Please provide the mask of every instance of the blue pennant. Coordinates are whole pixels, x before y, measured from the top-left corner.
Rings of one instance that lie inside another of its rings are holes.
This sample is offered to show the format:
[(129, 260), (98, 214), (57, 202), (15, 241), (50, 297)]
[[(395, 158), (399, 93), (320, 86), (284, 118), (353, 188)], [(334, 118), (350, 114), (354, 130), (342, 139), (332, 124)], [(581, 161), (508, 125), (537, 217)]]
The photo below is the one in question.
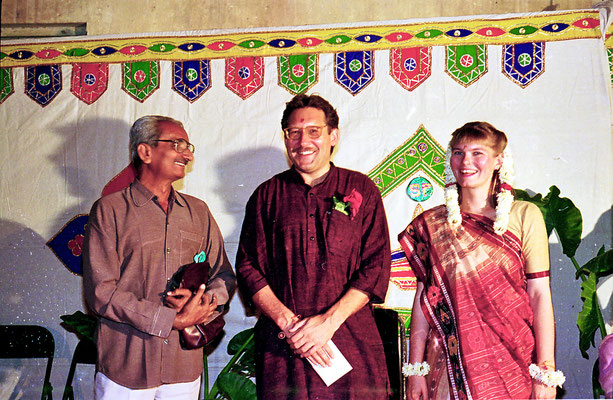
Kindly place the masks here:
[(173, 90), (185, 97), (188, 101), (193, 102), (197, 100), (204, 92), (210, 88), (210, 60), (190, 60), (192, 61), (173, 62)]
[(515, 83), (524, 88), (531, 83), (544, 72), (544, 50), (545, 44), (541, 42), (535, 43), (523, 43), (503, 46), (503, 73)]
[(62, 89), (62, 80), (61, 65), (41, 65), (39, 66), (25, 67), (24, 71), (25, 75), (25, 92), (29, 97), (44, 107), (49, 104)]
[(63, 226), (46, 244), (54, 253), (63, 264), (72, 272), (82, 276), (82, 258), (81, 254), (83, 246), (85, 231), (88, 219), (88, 214), (79, 214), (74, 217)]
[(359, 92), (371, 82), (374, 76), (373, 59), (373, 51), (355, 51), (353, 52), (337, 53), (335, 59), (335, 79), (338, 83), (352, 94), (355, 95)]

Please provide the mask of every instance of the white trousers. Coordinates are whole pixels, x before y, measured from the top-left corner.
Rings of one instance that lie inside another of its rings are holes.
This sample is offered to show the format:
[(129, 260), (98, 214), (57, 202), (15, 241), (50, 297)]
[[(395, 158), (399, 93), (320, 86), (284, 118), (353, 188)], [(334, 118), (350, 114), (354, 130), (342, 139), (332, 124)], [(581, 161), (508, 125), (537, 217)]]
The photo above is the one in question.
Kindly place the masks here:
[(169, 384), (164, 384), (157, 387), (146, 389), (131, 389), (120, 385), (111, 380), (102, 373), (97, 372), (95, 378), (94, 391), (96, 400), (178, 400), (198, 400), (201, 377), (192, 382)]

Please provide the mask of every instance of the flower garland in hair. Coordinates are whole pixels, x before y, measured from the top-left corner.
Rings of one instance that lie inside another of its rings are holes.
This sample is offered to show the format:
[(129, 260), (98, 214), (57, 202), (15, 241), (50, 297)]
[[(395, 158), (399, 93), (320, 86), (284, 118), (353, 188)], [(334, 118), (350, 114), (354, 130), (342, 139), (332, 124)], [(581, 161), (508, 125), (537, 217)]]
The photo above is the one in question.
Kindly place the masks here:
[[(509, 216), (514, 198), (512, 191), (512, 185), (514, 178), (514, 173), (513, 162), (510, 150), (508, 147), (503, 151), (503, 162), (499, 170), (500, 186), (500, 191), (496, 196), (497, 201), (496, 214), (494, 224), (494, 230), (496, 234), (501, 235), (506, 231), (509, 221)], [(446, 219), (454, 229), (461, 225), (462, 219), (459, 202), (459, 195), (457, 187), (457, 183), (452, 171), (450, 162), (452, 150), (450, 145), (447, 149), (445, 163), (445, 202), (448, 214)]]

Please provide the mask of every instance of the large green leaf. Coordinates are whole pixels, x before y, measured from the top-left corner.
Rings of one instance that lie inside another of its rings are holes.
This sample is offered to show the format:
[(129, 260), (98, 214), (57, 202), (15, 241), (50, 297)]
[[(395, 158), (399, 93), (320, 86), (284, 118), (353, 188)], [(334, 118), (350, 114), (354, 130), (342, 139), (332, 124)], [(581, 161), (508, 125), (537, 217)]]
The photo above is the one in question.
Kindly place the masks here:
[(571, 200), (567, 198), (559, 198), (560, 190), (554, 185), (549, 188), (549, 193), (543, 198), (539, 193), (532, 197), (528, 195), (526, 191), (519, 190), (515, 190), (516, 199), (531, 202), (538, 206), (543, 214), (547, 230), (548, 236), (554, 228), (559, 238), (562, 248), (564, 254), (569, 257), (574, 257), (576, 251), (581, 241), (582, 227), (582, 218), (581, 213)]
[(93, 341), (97, 322), (97, 319), (93, 316), (84, 313), (80, 311), (76, 311), (76, 312), (70, 315), (64, 315), (60, 316), (65, 325), (72, 329), (66, 329), (70, 331), (75, 331), (80, 335)]
[(605, 276), (613, 274), (613, 248), (605, 252), (604, 244), (598, 251), (597, 256), (588, 261), (577, 273), (577, 277), (582, 274), (587, 275), (592, 272), (596, 274), (598, 278)]
[(247, 341), (252, 340), (254, 333), (254, 328), (250, 328), (236, 334), (230, 341), (228, 344), (227, 351), (229, 355), (233, 355), (237, 353), (243, 346)]
[(593, 272), (589, 274), (587, 279), (580, 284), (582, 289), (581, 296), (582, 300), (584, 301), (582, 310), (579, 313), (577, 319), (577, 325), (580, 332), (579, 343), (579, 348), (584, 358), (588, 359), (587, 349), (594, 345), (594, 336), (599, 327), (598, 318), (599, 311), (596, 296), (596, 286), (598, 279), (597, 274)]
[(256, 387), (253, 381), (241, 375), (231, 372), (220, 374), (217, 380), (220, 389), (226, 396), (226, 397), (232, 400), (256, 400)]
[(255, 349), (253, 327), (237, 334), (233, 337), (228, 345), (228, 354), (233, 355), (237, 354), (242, 348), (242, 352), (236, 360), (234, 364), (230, 366), (230, 370), (237, 373), (248, 376), (255, 376)]

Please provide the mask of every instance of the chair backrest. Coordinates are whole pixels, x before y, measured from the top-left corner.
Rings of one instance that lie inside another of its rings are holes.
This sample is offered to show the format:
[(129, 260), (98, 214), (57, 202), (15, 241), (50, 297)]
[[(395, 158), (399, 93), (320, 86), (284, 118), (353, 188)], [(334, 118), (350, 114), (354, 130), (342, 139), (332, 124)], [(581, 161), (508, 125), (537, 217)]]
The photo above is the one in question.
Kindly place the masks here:
[(53, 388), (50, 382), (50, 378), (53, 361), (55, 346), (54, 338), (50, 331), (42, 326), (32, 325), (0, 325), (0, 358), (48, 358), (43, 386), (41, 400), (52, 400), (52, 394)]
[(52, 358), (54, 355), (55, 345), (53, 336), (49, 330), (41, 326), (31, 325), (0, 325), (0, 358)]

